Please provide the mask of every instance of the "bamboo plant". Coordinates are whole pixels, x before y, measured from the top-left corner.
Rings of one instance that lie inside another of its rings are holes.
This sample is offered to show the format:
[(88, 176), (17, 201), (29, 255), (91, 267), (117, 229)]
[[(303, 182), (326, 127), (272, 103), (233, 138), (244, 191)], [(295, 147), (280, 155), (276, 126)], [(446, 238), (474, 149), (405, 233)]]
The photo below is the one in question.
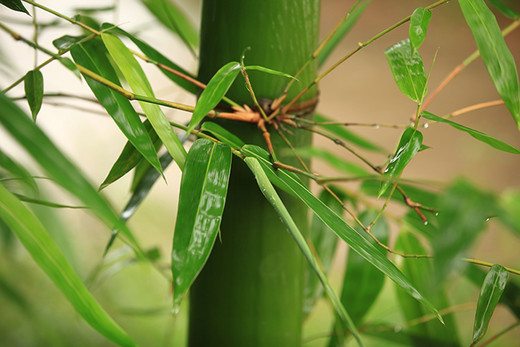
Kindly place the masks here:
[[(303, 1), (203, 0), (200, 36), (177, 4), (166, 0), (141, 0), (142, 4), (199, 59), (198, 72), (185, 70), (130, 28), (97, 20), (100, 13), (117, 10), (118, 2), (106, 8), (78, 9), (78, 15), (70, 18), (61, 10), (30, 0), (1, 0), (20, 24), (0, 20), (1, 31), (49, 57), (3, 89), (0, 95), (0, 125), (41, 167), (41, 175), (2, 144), (0, 148), (0, 230), (6, 241), (13, 234), (86, 323), (110, 342), (126, 347), (146, 343), (102, 306), (88, 285), (140, 263), (169, 283), (167, 314), (177, 318), (188, 313), (188, 346), (305, 346), (302, 329), (321, 298), (325, 298), (333, 313), (319, 345), (336, 346), (367, 343), (424, 346), (486, 346), (519, 325), (519, 291), (516, 268), (471, 257), (472, 247), (491, 219), (501, 221), (517, 238), (520, 227), (520, 192), (513, 190), (495, 194), (462, 178), (442, 185), (406, 177), (406, 166), (424, 151), (435, 150), (427, 146), (429, 125), (449, 126), (498, 151), (518, 156), (519, 148), (452, 119), (461, 114), (502, 104), (512, 116), (512, 126), (520, 129), (519, 83), (515, 60), (503, 38), (518, 27), (520, 17), (515, 9), (497, 0), (438, 1), (409, 11), (409, 15), (351, 48), (332, 64), (326, 59), (363, 14), (370, 11), (370, 0), (349, 1), (343, 19), (318, 42), (320, 0)], [(69, 94), (44, 92), (45, 66), (57, 63), (81, 77), (95, 98), (86, 98), (100, 105), (128, 140), (102, 182), (91, 183), (40, 126), (39, 111), (51, 97), (83, 98)], [(406, 124), (350, 123), (316, 114), (320, 80), (333, 77), (338, 66), (350, 63), (350, 58), (402, 26), (410, 29), (398, 42), (390, 42), (383, 53), (397, 87), (417, 109)], [(86, 208), (106, 225), (109, 232), (99, 264), (88, 280), (83, 280), (50, 232), (43, 215), (34, 208)], [(459, 6), (478, 48), (436, 87), (430, 85), (431, 69), (427, 69), (420, 53), (431, 19), (441, 7)], [(170, 229), (171, 255), (160, 254), (156, 248), (146, 248), (127, 223), (156, 182), (165, 181), (165, 170), (175, 165), (182, 173), (175, 226)], [(501, 99), (469, 106), (441, 117), (431, 112), (430, 104), (459, 73), (476, 60), (481, 58)], [(194, 106), (156, 97), (153, 84), (142, 68), (145, 64), (154, 66), (181, 89), (198, 97)], [(469, 307), (475, 312), (473, 322), (457, 322), (452, 314), (467, 308), (465, 298), (456, 302), (449, 285), (457, 274), (481, 288)], [(384, 324), (368, 316), (388, 277), (400, 311)], [(376, 141), (349, 130), (353, 125), (401, 128), (394, 150), (382, 148)], [(103, 190), (133, 171), (129, 200), (119, 214), (106, 201)], [(37, 35), (47, 26), (38, 22), (37, 13), (51, 14), (58, 20), (49, 26), (67, 23), (67, 34), (53, 39), (54, 49), (40, 43)], [(339, 243), (349, 245), (345, 271), (339, 291), (327, 277)], [(499, 303), (512, 313), (515, 321), (492, 336), (485, 336), (492, 316)], [(82, 205), (64, 204), (41, 192), (42, 175), (67, 192)], [(325, 160), (339, 171), (338, 176), (325, 176), (314, 171), (309, 159)], [(24, 307), (25, 300), (11, 283), (0, 278), (0, 291)], [(332, 152), (312, 145), (313, 135), (334, 142), (341, 151)], [(189, 121), (183, 125), (166, 117), (167, 108), (190, 113)], [(32, 14), (33, 37), (25, 37), (16, 30)], [(510, 22), (501, 30), (492, 9)], [(21, 83), (25, 88), (22, 99), (10, 95)], [(344, 182), (358, 182), (355, 190)], [(26, 102), (30, 116), (20, 106)], [(180, 322), (173, 320), (167, 330)]]

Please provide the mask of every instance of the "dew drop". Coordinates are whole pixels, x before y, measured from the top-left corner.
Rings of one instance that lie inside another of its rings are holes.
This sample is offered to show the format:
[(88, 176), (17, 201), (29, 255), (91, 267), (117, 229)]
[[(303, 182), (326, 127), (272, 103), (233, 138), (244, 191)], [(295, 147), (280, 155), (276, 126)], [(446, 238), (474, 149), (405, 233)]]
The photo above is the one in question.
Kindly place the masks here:
[(394, 328), (394, 332), (397, 333), (399, 333), (402, 329), (402, 327), (400, 326), (395, 326)]
[(489, 216), (488, 218), (485, 219), (486, 222), (489, 222), (490, 220)]
[(424, 225), (427, 226), (428, 225), (428, 221), (424, 221)]
[(439, 214), (439, 212), (435, 212), (435, 216), (438, 216)]
[(427, 124), (426, 122), (424, 125), (424, 128), (428, 128), (429, 126), (428, 122)]
[(177, 315), (180, 311), (180, 307), (179, 305), (175, 305), (171, 310), (171, 312), (173, 315)]
[(381, 127), (377, 124), (375, 124), (374, 123), (373, 128), (378, 129)]

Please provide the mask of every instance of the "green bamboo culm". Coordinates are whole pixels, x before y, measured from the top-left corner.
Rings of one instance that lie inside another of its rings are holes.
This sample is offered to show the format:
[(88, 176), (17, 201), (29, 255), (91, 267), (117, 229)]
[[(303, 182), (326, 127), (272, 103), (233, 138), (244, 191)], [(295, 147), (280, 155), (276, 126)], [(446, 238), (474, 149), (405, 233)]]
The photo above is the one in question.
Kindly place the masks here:
[[(242, 160), (234, 158), (226, 205), (221, 226), (222, 240), (217, 240), (209, 260), (192, 287), (190, 297), (189, 346), (301, 346), (304, 259), (282, 223), (261, 193), (253, 176)], [(319, 0), (203, 0), (199, 79), (206, 83), (220, 67), (231, 61), (239, 61), (245, 49), (250, 47), (245, 56), (245, 65), (260, 65), (294, 75), (309, 58), (317, 45), (319, 20)], [(249, 75), (256, 97), (272, 99), (280, 95), (288, 82), (286, 78), (250, 70)], [(246, 142), (266, 147), (262, 136), (256, 125), (230, 121), (220, 123)], [(305, 232), (308, 222), (308, 212), (304, 206), (291, 197), (282, 195), (284, 202), (301, 230)], [(240, 76), (226, 95), (241, 104), (254, 105), (243, 81)], [(290, 90), (288, 99), (294, 96), (316, 77), (316, 64), (312, 63), (299, 77)], [(274, 147), (280, 161), (293, 165), (299, 165), (292, 155), (279, 155), (287, 151), (288, 145), (270, 128)], [(310, 133), (295, 129), (288, 137), (295, 147), (311, 144)], [(311, 89), (301, 100), (311, 99), (317, 95), (317, 89)]]

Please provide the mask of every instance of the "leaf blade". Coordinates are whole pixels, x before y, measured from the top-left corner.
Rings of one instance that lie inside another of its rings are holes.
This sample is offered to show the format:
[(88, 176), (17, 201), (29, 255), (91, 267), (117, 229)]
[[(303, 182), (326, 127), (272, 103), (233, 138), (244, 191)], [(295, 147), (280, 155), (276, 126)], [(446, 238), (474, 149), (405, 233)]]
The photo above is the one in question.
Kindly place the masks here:
[(15, 11), (22, 12), (27, 14), (30, 15), (28, 11), (26, 10), (21, 1), (22, 0), (0, 0), (0, 4), (1, 4)]
[(24, 89), (31, 112), (33, 121), (37, 121), (36, 120), (37, 115), (41, 108), (43, 99), (44, 87), (43, 80), (43, 76), (40, 70), (31, 70), (25, 75), (24, 80)]
[(431, 11), (423, 8), (417, 8), (413, 13), (410, 19), (410, 23), (409, 32), (410, 41), (414, 49), (418, 49), (422, 44), (426, 36), (427, 29), (432, 15)]

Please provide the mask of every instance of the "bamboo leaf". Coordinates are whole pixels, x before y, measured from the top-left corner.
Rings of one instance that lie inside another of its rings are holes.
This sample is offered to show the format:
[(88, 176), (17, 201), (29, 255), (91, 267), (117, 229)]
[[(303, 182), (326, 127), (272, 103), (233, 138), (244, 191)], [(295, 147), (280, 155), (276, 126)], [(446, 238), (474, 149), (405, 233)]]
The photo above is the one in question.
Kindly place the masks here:
[(500, 200), (500, 207), (499, 218), (514, 231), (515, 231), (517, 236), (520, 236), (520, 192), (511, 190), (501, 193)]
[(174, 286), (174, 310), (178, 310), (180, 303), (206, 262), (208, 258), (218, 233), (226, 198), (230, 172), (232, 155), (230, 147), (205, 139), (199, 139), (192, 146), (187, 157), (185, 169), (182, 176), (177, 217), (173, 242), (172, 259), (172, 270)]
[(3, 95), (0, 94), (0, 123), (15, 140), (23, 146), (27, 151), (44, 169), (54, 181), (70, 192), (96, 213), (110, 228), (116, 227), (121, 229), (126, 242), (135, 250), (138, 256), (142, 256), (142, 251), (130, 231), (119, 219), (114, 213), (110, 206), (97, 192), (84, 177), (77, 167), (71, 163), (53, 143), (48, 138), (13, 102)]
[(360, 166), (340, 158), (331, 152), (321, 148), (315, 147), (305, 147), (297, 149), (298, 155), (303, 158), (313, 158), (321, 160), (325, 162), (335, 168), (341, 171), (352, 174), (360, 176), (367, 176), (367, 171)]
[(496, 306), (500, 299), (504, 291), (508, 278), (509, 273), (506, 269), (499, 265), (493, 265), (486, 276), (482, 286), (477, 305), (473, 331), (473, 340), (472, 347), (486, 334), (490, 320), (492, 316)]
[(64, 35), (52, 41), (52, 44), (59, 50), (64, 51), (70, 49), (71, 47), (87, 37), (87, 35), (74, 36), (70, 35)]
[(520, 14), (516, 11), (508, 7), (499, 0), (487, 0), (491, 3), (504, 15), (512, 19), (516, 19), (520, 18)]
[[(408, 197), (415, 202), (420, 203), (426, 206), (431, 207), (435, 207), (437, 200), (437, 194), (431, 191), (413, 186), (414, 185), (401, 184), (400, 182), (400, 187), (404, 190)], [(374, 180), (366, 180), (361, 184), (360, 188), (363, 193), (372, 196), (377, 196), (380, 189), (381, 185), (380, 181)], [(405, 204), (406, 204), (402, 196), (398, 194), (392, 194), (391, 200)], [(389, 194), (388, 190), (381, 196), (386, 198)]]
[(219, 140), (233, 148), (238, 149), (245, 145), (245, 144), (242, 140), (232, 133), (218, 124), (213, 122), (204, 122), (201, 127), (201, 131), (209, 132)]
[(40, 70), (31, 70), (25, 75), (24, 80), (24, 88), (27, 99), (32, 115), (33, 121), (37, 121), (36, 120), (37, 115), (41, 108), (43, 99), (43, 87), (44, 89), (43, 80), (43, 76)]
[[(357, 145), (362, 148), (375, 151), (383, 152), (383, 149), (379, 146), (373, 143), (369, 140), (363, 138), (347, 130), (344, 126), (338, 125), (325, 124), (318, 126), (336, 135), (342, 139)], [(320, 123), (323, 122), (329, 122), (332, 120), (320, 114), (316, 114), (315, 121)]]
[(407, 128), (402, 135), (397, 149), (384, 172), (383, 177), (385, 179), (382, 184), (378, 194), (378, 198), (382, 196), (390, 185), (399, 177), (404, 169), (419, 150), (422, 144), (423, 135), (419, 131), (412, 128)]
[[(308, 239), (313, 247), (313, 251), (316, 257), (321, 263), (324, 274), (328, 273), (332, 263), (338, 241), (338, 237), (315, 215), (313, 215)], [(323, 294), (323, 288), (320, 284), (319, 279), (314, 273), (313, 268), (307, 263), (305, 275), (304, 294), (303, 310), (305, 315), (309, 315), (314, 307), (316, 302)], [(338, 215), (342, 215), (342, 205), (328, 192), (324, 190), (320, 193), (319, 199)], [(334, 192), (343, 202), (346, 198), (340, 191), (334, 190)]]
[(419, 48), (422, 44), (425, 38), (428, 26), (432, 15), (430, 10), (426, 10), (423, 8), (417, 8), (413, 13), (410, 19), (409, 35), (412, 46), (415, 50)]
[[(147, 131), (141, 121), (139, 116), (130, 103), (128, 99), (111, 89), (85, 75), (85, 79), (97, 99), (110, 115), (119, 128), (131, 143), (152, 166), (162, 173), (160, 165), (154, 145)], [(74, 59), (77, 63), (116, 84), (120, 85), (119, 80), (106, 55), (107, 52), (101, 41), (97, 39), (93, 39), (81, 44), (76, 45), (71, 48), (71, 53)]]
[(36, 216), (29, 210), (0, 183), (0, 216), (17, 236), (36, 262), (61, 291), (74, 307), (79, 314), (95, 329), (110, 340), (122, 346), (137, 346), (132, 340), (112, 319), (102, 308), (88, 291)]
[[(128, 37), (147, 57), (158, 63), (162, 64), (192, 78), (196, 78), (193, 75), (170, 60), (151, 46), (120, 28), (110, 23), (105, 23), (101, 26), (103, 30)], [(192, 94), (197, 94), (200, 90), (200, 88), (185, 79), (178, 76), (169, 71), (163, 69), (159, 69), (163, 74), (179, 86)]]
[(0, 149), (0, 167), (4, 169), (12, 174), (16, 177), (20, 178), (24, 183), (36, 193), (38, 192), (38, 188), (37, 184), (35, 180), (32, 176), (25, 168), (8, 156)]
[[(102, 39), (109, 52), (126, 78), (129, 85), (135, 93), (150, 97), (154, 97), (153, 91), (149, 82), (140, 65), (135, 59), (129, 49), (116, 37), (110, 34), (102, 33)], [(181, 170), (183, 170), (186, 152), (180, 141), (174, 132), (166, 117), (157, 104), (140, 101), (140, 104), (157, 134)]]
[(326, 276), (322, 270), (318, 262), (295, 223), (270, 181), (263, 167), (255, 157), (246, 157), (245, 161), (257, 180), (258, 186), (267, 200), (273, 207), (279, 216), (312, 268), (320, 280), (328, 296), (344, 327), (351, 332), (359, 345), (363, 346), (359, 333), (356, 328), (347, 312), (332, 288)]
[(15, 11), (22, 12), (27, 14), (30, 15), (28, 11), (26, 10), (21, 1), (22, 0), (0, 0), (0, 4), (1, 4)]
[(204, 89), (195, 107), (187, 132), (190, 133), (206, 115), (210, 111), (218, 104), (225, 95), (233, 83), (240, 70), (241, 66), (238, 62), (230, 62), (218, 70), (208, 83), (206, 89)]
[(290, 79), (294, 79), (298, 82), (298, 79), (291, 75), (286, 73), (268, 68), (262, 66), (256, 65), (251, 65), (249, 66), (245, 66), (246, 71), (247, 70), (254, 70), (270, 74), (277, 76), (285, 77)]
[(371, 0), (367, 0), (360, 4), (353, 10), (345, 21), (341, 25), (328, 42), (324, 45), (322, 49), (319, 53), (317, 57), (318, 61), (318, 65), (320, 68), (332, 52), (342, 40), (350, 31), (369, 4), (370, 4)]
[(495, 17), (491, 11), (486, 5), (483, 0), (459, 0), (459, 4), (467, 23), (471, 30), (479, 51), (485, 64), (489, 74), (492, 79), (499, 94), (502, 98), (520, 130), (520, 96), (518, 74), (514, 59), (506, 44)]
[(404, 275), (377, 249), (372, 244), (366, 240), (365, 236), (356, 231), (322, 202), (318, 199), (294, 176), (280, 169), (274, 171), (270, 162), (268, 153), (264, 150), (256, 146), (247, 145), (242, 148), (242, 153), (247, 156), (255, 157), (262, 166), (270, 181), (283, 190), (297, 197), (309, 207), (316, 215), (357, 253), (378, 269), (384, 273), (398, 285), (402, 287), (406, 292), (427, 307), (442, 323), (442, 318), (430, 302), (419, 293)]
[(71, 59), (61, 57), (58, 59), (61, 64), (72, 72), (80, 79), (81, 79), (81, 75), (78, 69)]
[(409, 98), (417, 103), (421, 103), (425, 95), (427, 90), (426, 86), (427, 80), (422, 59), (418, 51), (413, 49), (409, 38), (402, 41), (388, 48), (385, 53), (391, 72), (401, 92)]
[(432, 114), (426, 111), (424, 111), (420, 116), (430, 120), (444, 123), (449, 125), (458, 130), (464, 131), (476, 139), (487, 144), (496, 149), (506, 152), (516, 154), (520, 154), (520, 150), (502, 141), (492, 137), (479, 131), (472, 129), (457, 123), (441, 117)]

